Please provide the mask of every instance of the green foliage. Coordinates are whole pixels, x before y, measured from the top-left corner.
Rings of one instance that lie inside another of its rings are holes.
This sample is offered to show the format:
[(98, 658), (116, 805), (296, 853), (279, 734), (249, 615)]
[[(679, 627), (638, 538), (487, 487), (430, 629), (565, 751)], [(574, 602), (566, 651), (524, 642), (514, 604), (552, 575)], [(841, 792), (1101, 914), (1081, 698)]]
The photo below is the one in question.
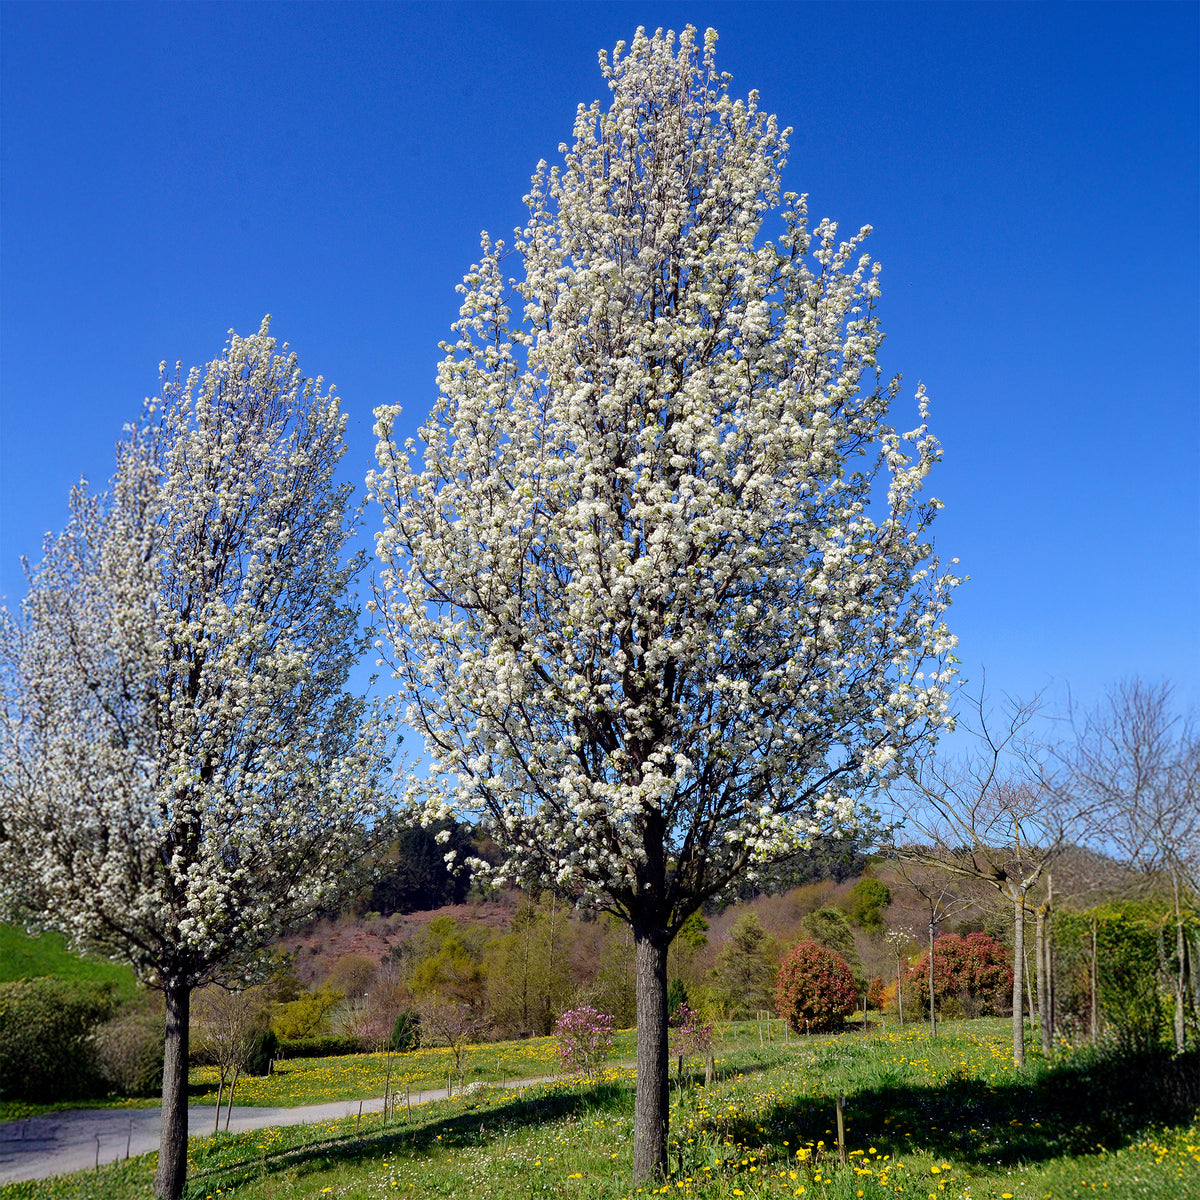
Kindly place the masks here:
[[(416, 826), (403, 830), (386, 858), (385, 872), (371, 889), (369, 904), (371, 910), (385, 915), (435, 909), (444, 905), (462, 903), (469, 892), (470, 878), (465, 871), (451, 872), (446, 865), (445, 856), (448, 850), (457, 851), (460, 860), (479, 851), (469, 826), (452, 821), (446, 821), (426, 827)], [(438, 834), (449, 832), (449, 841), (444, 844), (437, 842)]]
[(307, 1059), (364, 1054), (364, 1048), (360, 1039), (353, 1037), (326, 1035), (293, 1040), (279, 1038), (277, 1044), (277, 1057), (283, 1059)]
[(751, 909), (738, 917), (717, 957), (713, 973), (714, 988), (720, 996), (727, 1018), (751, 1017), (756, 1011), (772, 1008), (772, 989), (775, 978), (775, 968), (771, 960), (773, 948), (764, 930), (759, 915)]
[(708, 940), (707, 933), (710, 927), (700, 912), (696, 910), (684, 921), (675, 940), (693, 949), (698, 949), (706, 945)]
[(377, 973), (377, 965), (372, 959), (360, 954), (343, 954), (336, 959), (322, 986), (326, 991), (339, 993), (344, 997), (358, 998), (367, 992)]
[(574, 927), (568, 918), (569, 909), (561, 900), (546, 892), (537, 903), (526, 901), (517, 908), (508, 933), (498, 938), (489, 948), (486, 959), (487, 991), (492, 1021), (503, 1036), (549, 1035), (559, 1014), (569, 1006), (575, 987), (567, 967)]
[(842, 906), (843, 910), (851, 922), (867, 932), (880, 932), (885, 928), (882, 912), (891, 902), (891, 894), (889, 888), (880, 880), (870, 877), (864, 877), (854, 884)]
[(86, 1097), (102, 1087), (90, 1038), (99, 1024), (113, 1016), (117, 1006), (116, 989), (113, 984), (42, 977), (0, 984), (0, 1098), (45, 1102)]
[(849, 967), (838, 953), (810, 939), (803, 939), (785, 954), (777, 975), (775, 994), (776, 1012), (798, 1032), (822, 1032), (842, 1029), (845, 1017), (855, 1008), (857, 989)]
[(417, 1049), (421, 1043), (420, 1016), (415, 1010), (408, 1008), (399, 1013), (393, 1026), (391, 1043), (394, 1050), (403, 1053)]
[(97, 1074), (105, 1089), (126, 1097), (146, 1097), (159, 1095), (162, 1089), (164, 1052), (164, 1021), (161, 1000), (156, 997), (157, 1003), (129, 1006), (96, 1029), (92, 1041), (92, 1050)]
[(0, 983), (52, 975), (67, 980), (78, 980), (113, 984), (121, 999), (132, 1000), (139, 991), (137, 981), (132, 968), (104, 959), (81, 956), (68, 951), (63, 934), (51, 931), (32, 937), (16, 925), (0, 923)]
[[(1166, 904), (1128, 902), (1104, 905), (1079, 913), (1055, 912), (1052, 925), (1057, 971), (1057, 1000), (1065, 1026), (1082, 1032), (1089, 1026), (1092, 994), (1092, 939), (1094, 930), (1098, 1012), (1102, 1029), (1117, 1042), (1140, 1048), (1152, 1048), (1169, 1034), (1170, 1007), (1164, 994), (1170, 989), (1169, 975), (1177, 970), (1173, 913)], [(1200, 918), (1189, 912), (1184, 917), (1186, 934), (1190, 939), (1200, 932)]]
[(855, 944), (854, 934), (845, 914), (838, 908), (826, 906), (806, 915), (801, 921), (801, 929), (811, 940), (839, 955), (849, 968), (856, 990), (865, 992), (867, 985), (866, 974)]
[(259, 1029), (255, 1034), (253, 1043), (244, 1070), (247, 1075), (261, 1077), (268, 1075), (272, 1060), (278, 1056), (280, 1042), (273, 1029)]
[(271, 1027), (281, 1042), (294, 1042), (311, 1038), (319, 1033), (328, 1013), (343, 997), (342, 993), (324, 989), (306, 994), (295, 1000), (278, 1007), (271, 1019)]
[(687, 1007), (689, 1002), (689, 995), (687, 987), (682, 979), (675, 977), (670, 980), (667, 993), (667, 1009), (669, 1023), (674, 1024), (681, 1007)]

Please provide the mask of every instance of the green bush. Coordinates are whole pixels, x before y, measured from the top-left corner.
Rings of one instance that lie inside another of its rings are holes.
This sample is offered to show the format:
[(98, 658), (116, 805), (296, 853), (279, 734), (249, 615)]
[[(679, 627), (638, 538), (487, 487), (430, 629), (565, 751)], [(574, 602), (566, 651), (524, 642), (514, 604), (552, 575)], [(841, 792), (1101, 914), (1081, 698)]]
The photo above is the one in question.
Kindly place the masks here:
[(245, 1067), (245, 1074), (261, 1077), (268, 1075), (272, 1060), (279, 1056), (279, 1040), (273, 1030), (267, 1028), (257, 1033), (252, 1051)]
[(123, 1096), (152, 1096), (161, 1093), (163, 1076), (164, 1046), (164, 1021), (162, 1012), (145, 1007), (139, 1008), (129, 1007), (96, 1029), (93, 1042), (96, 1070), (107, 1089)]
[(392, 1049), (398, 1052), (406, 1052), (419, 1048), (421, 1039), (420, 1016), (414, 1009), (405, 1009), (399, 1013), (394, 1024), (392, 1034)]
[(112, 983), (68, 981), (51, 976), (0, 984), (0, 1098), (45, 1102), (84, 1098), (97, 1093), (103, 1087), (91, 1038), (97, 1026), (114, 1015), (117, 1006), (116, 989)]
[(358, 1037), (329, 1036), (322, 1036), (294, 1040), (279, 1038), (276, 1057), (289, 1059), (296, 1058), (316, 1058), (365, 1053), (368, 1049)]

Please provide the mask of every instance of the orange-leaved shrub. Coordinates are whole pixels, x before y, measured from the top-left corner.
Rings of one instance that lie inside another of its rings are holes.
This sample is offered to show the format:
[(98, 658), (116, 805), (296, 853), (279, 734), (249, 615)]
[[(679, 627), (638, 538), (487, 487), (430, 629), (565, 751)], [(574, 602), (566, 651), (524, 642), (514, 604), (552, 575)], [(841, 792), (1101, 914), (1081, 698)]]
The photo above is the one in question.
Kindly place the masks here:
[(775, 991), (776, 1012), (798, 1032), (817, 1032), (838, 1030), (842, 1027), (844, 1019), (856, 1006), (856, 991), (851, 971), (842, 956), (810, 939), (802, 939), (785, 954), (777, 975)]

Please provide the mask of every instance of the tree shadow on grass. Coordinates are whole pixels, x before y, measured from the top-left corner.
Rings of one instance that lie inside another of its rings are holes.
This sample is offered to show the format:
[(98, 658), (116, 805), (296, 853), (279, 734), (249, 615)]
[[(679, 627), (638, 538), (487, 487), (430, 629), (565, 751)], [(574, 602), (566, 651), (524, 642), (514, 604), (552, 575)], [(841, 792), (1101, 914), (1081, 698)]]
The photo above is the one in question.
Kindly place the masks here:
[[(1198, 1116), (1200, 1053), (1193, 1051), (1177, 1057), (1163, 1051), (1121, 1052), (1111, 1050), (1077, 1054), (1058, 1065), (993, 1082), (967, 1076), (955, 1076), (933, 1087), (903, 1083), (901, 1070), (883, 1071), (883, 1082), (846, 1095), (847, 1148), (879, 1147), (889, 1153), (921, 1152), (952, 1157), (968, 1165), (995, 1168), (1121, 1148), (1160, 1126), (1186, 1124)], [(747, 1147), (761, 1144), (768, 1129), (772, 1142), (787, 1139), (793, 1146), (824, 1139), (827, 1153), (835, 1152), (836, 1100), (830, 1095), (781, 1104), (755, 1118), (716, 1119), (721, 1132)]]
[(537, 1087), (499, 1097), (486, 1093), (453, 1112), (413, 1109), (411, 1121), (401, 1115), (388, 1125), (329, 1135), (323, 1139), (265, 1153), (256, 1153), (248, 1147), (243, 1157), (226, 1158), (232, 1147), (217, 1141), (209, 1154), (223, 1161), (189, 1172), (185, 1200), (202, 1200), (218, 1188), (247, 1176), (262, 1177), (292, 1170), (302, 1176), (338, 1165), (378, 1159), (384, 1155), (420, 1155), (435, 1148), (454, 1149), (485, 1145), (520, 1129), (562, 1119), (597, 1108), (610, 1110), (625, 1100), (631, 1106), (633, 1097), (625, 1085), (601, 1081), (570, 1092), (558, 1087)]

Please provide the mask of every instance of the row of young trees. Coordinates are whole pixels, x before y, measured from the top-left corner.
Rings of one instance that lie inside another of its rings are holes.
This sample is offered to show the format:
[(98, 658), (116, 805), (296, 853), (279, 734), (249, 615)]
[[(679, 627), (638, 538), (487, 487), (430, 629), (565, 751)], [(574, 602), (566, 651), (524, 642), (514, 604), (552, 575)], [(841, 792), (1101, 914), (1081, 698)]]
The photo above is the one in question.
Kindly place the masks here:
[[(1143, 899), (1166, 888), (1171, 912), (1171, 948), (1166, 955), (1173, 994), (1173, 1040), (1178, 1053), (1185, 1048), (1188, 1010), (1197, 1011), (1196, 947), (1188, 932), (1200, 895), (1200, 731), (1174, 710), (1171, 686), (1133, 680), (1116, 686), (1094, 711), (1071, 715), (1069, 735), (1054, 742), (1031, 736), (1038, 703), (1010, 705), (1000, 730), (981, 695), (974, 702), (973, 719), (964, 722), (974, 737), (972, 751), (960, 757), (931, 756), (912, 766), (889, 794), (896, 823), (887, 852), (901, 864), (926, 903), (930, 944), (936, 927), (963, 901), (954, 879), (994, 889), (1011, 905), (1013, 937), (1012, 1019), (1014, 1060), (1023, 1064), (1025, 996), (1033, 1006), (1033, 987), (1026, 977), (1026, 921), (1032, 915), (1038, 1014), (1043, 1054), (1050, 1054), (1054, 1033), (1052, 930), (1057, 909), (1082, 909), (1103, 899)], [(1069, 854), (1070, 870), (1057, 869)]]
[[(406, 781), (408, 806), (433, 821), (458, 813), (482, 824), (503, 853), (479, 871), (593, 906), (626, 924), (634, 945), (639, 1043), (633, 1169), (640, 1182), (666, 1170), (668, 1116), (667, 963), (670, 946), (705, 901), (768, 872), (814, 837), (871, 823), (860, 801), (887, 784), (949, 723), (954, 641), (943, 620), (957, 578), (935, 558), (929, 531), (939, 505), (922, 488), (940, 453), (918, 388), (913, 431), (900, 434), (887, 420), (901, 384), (880, 374), (879, 265), (826, 218), (810, 230), (805, 197), (781, 189), (788, 134), (749, 97), (735, 100), (715, 62), (716, 32), (637, 35), (600, 60), (611, 103), (581, 106), (561, 167), (538, 166), (512, 250), (486, 236), (438, 375), (439, 395), (416, 440), (397, 440), (397, 407), (377, 408), (378, 467), (367, 483), (377, 516), (376, 647), (431, 770)], [(356, 884), (358, 867), (393, 837), (394, 718), (347, 691), (348, 672), (366, 643), (351, 589), (366, 556), (347, 552), (361, 515), (334, 476), (346, 425), (336, 399), (277, 349), (265, 325), (200, 372), (169, 378), (120, 447), (109, 491), (75, 490), (68, 530), (48, 541), (21, 610), (0, 629), (0, 904), (9, 916), (63, 926), (78, 943), (127, 959), (166, 996), (167, 1043), (157, 1195), (178, 1198), (185, 1178), (188, 1005), (195, 987), (245, 976), (247, 954)]]

